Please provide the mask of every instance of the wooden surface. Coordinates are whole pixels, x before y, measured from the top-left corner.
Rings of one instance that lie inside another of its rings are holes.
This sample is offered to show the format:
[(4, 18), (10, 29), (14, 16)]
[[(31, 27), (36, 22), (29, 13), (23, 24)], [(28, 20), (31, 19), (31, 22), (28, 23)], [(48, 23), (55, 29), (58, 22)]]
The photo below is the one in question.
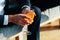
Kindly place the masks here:
[(41, 23), (40, 32), (40, 40), (60, 40), (60, 18), (56, 18), (52, 20), (44, 23), (42, 25)]
[(50, 20), (44, 22), (40, 24), (40, 27), (49, 26), (54, 26), (59, 25), (59, 23), (60, 17), (55, 17), (57, 18), (54, 18)]
[(60, 40), (60, 29), (57, 29), (53, 30), (49, 30), (40, 32), (40, 40)]

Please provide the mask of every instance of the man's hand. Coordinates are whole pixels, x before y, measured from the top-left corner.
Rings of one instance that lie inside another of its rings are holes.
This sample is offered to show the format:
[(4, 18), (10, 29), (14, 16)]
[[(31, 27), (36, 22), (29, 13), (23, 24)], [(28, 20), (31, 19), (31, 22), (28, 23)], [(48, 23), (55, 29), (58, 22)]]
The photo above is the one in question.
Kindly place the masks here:
[(25, 14), (31, 11), (29, 8), (26, 8), (22, 10), (22, 13)]
[[(16, 14), (14, 15), (8, 15), (8, 19), (10, 19), (8, 21), (13, 23), (15, 24), (22, 25), (20, 26), (28, 25), (32, 24), (33, 21), (34, 20), (28, 17), (24, 14)], [(28, 18), (28, 20), (23, 19), (25, 18)]]
[[(35, 11), (28, 8), (26, 8), (22, 10), (22, 14), (25, 14), (31, 12), (33, 12)], [(34, 12), (35, 15), (36, 17), (36, 14)]]

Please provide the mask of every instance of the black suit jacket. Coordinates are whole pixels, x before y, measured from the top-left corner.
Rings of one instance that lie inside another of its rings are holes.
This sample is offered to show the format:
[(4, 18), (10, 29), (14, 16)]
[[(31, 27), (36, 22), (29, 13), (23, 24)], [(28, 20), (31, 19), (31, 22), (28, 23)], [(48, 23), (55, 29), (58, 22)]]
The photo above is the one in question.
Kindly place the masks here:
[(30, 0), (17, 0), (13, 3), (12, 4), (10, 0), (5, 0), (5, 2), (4, 13), (5, 14), (3, 15), (0, 15), (0, 25), (3, 25), (4, 20), (4, 16), (5, 15), (9, 15), (12, 14), (12, 15), (17, 13), (21, 12), (21, 10), (22, 6), (26, 5), (31, 6), (30, 4)]

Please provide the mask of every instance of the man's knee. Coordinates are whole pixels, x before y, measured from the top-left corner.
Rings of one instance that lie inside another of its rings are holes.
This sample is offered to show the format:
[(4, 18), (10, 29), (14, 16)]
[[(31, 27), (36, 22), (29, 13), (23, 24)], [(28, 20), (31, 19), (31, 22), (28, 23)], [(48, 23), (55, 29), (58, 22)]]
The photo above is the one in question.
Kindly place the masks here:
[(36, 18), (37, 17), (41, 19), (41, 12), (40, 8), (36, 6), (32, 6), (32, 10), (33, 8), (36, 14)]

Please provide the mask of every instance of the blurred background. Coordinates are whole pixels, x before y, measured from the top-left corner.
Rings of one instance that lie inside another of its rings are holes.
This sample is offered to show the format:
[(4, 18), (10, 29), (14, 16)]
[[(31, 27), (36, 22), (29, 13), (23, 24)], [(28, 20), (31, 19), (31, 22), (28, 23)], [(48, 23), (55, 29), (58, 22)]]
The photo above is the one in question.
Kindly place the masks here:
[(41, 7), (39, 8), (43, 11), (50, 8), (60, 5), (60, 0), (31, 0), (32, 5), (37, 5), (35, 6)]

